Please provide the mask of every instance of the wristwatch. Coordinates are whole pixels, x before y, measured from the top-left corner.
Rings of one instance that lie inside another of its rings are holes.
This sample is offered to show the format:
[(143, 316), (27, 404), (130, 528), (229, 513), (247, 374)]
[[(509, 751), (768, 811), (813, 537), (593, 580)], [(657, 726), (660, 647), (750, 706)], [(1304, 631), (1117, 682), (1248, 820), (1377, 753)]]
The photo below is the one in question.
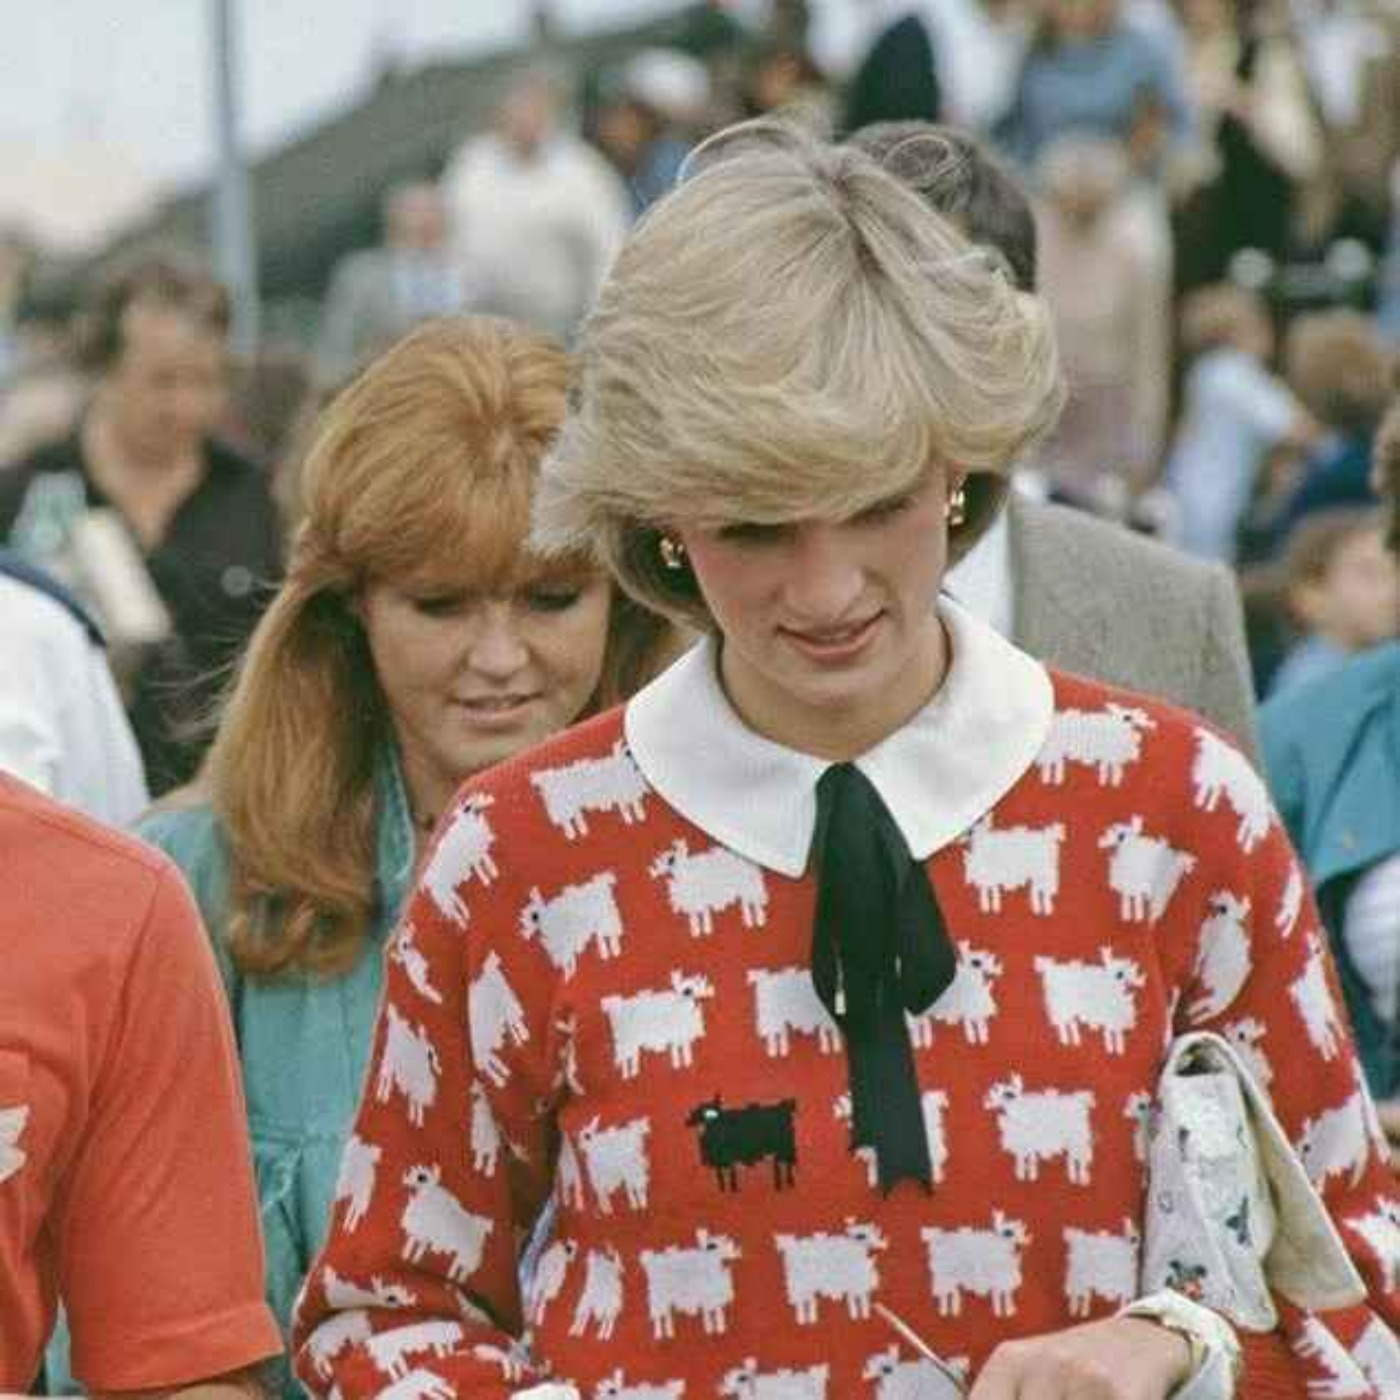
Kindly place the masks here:
[(1213, 1310), (1195, 1302), (1173, 1289), (1163, 1289), (1133, 1301), (1119, 1311), (1118, 1316), (1152, 1321), (1184, 1338), (1191, 1349), (1191, 1377), (1197, 1376), (1212, 1354), (1222, 1352), (1227, 1356), (1234, 1381), (1238, 1383), (1242, 1370), (1242, 1353), (1234, 1329), (1225, 1318)]

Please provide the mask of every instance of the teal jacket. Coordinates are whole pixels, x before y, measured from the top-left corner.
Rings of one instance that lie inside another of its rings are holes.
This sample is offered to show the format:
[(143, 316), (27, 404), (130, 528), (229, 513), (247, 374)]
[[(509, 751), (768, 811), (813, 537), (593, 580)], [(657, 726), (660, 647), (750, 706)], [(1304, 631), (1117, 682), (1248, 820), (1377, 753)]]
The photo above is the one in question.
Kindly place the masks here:
[(1381, 1022), (1339, 936), (1346, 900), (1358, 878), (1376, 863), (1400, 851), (1400, 643), (1391, 643), (1358, 656), (1327, 676), (1267, 703), (1260, 712), (1264, 762), (1280, 813), (1314, 883), (1323, 921), (1330, 934), (1361, 1058), (1373, 1091), (1382, 1099), (1400, 1095), (1400, 1028)]
[[(223, 940), (229, 872), (227, 850), (217, 820), (207, 806), (154, 812), (138, 824), (137, 833), (175, 860), (191, 886), (211, 937), (228, 993), (241, 1059), (267, 1259), (267, 1299), (287, 1336), (295, 1297), (329, 1226), (342, 1145), (351, 1129), (367, 1064), (381, 986), (384, 943), (411, 891), (415, 852), (413, 827), (397, 764), (387, 753), (377, 772), (377, 907), (369, 943), (351, 973), (332, 980), (295, 976), (262, 983), (245, 978), (233, 967)], [(302, 1396), (284, 1360), (275, 1381), (287, 1397)]]

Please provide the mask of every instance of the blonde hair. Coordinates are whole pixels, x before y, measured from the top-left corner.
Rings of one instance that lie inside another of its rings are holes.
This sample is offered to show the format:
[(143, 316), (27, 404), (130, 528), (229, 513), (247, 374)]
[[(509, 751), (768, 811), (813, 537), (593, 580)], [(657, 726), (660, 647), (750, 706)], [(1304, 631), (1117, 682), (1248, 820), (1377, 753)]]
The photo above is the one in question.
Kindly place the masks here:
[[(304, 510), (287, 579), (258, 626), (237, 676), (204, 772), (209, 795), (229, 847), (231, 874), (226, 938), (237, 966), (254, 975), (343, 972), (358, 958), (374, 911), (376, 757), (392, 736), (390, 718), (353, 601), (368, 582), (409, 578), (502, 593), (547, 578), (587, 578), (597, 566), (578, 554), (542, 561), (524, 548), (538, 465), (563, 416), (569, 363), (558, 344), (504, 321), (466, 317), (426, 324), (369, 365), (323, 410), (301, 475)], [(614, 598), (603, 682), (589, 708), (612, 702), (640, 682), (665, 641), (666, 625), (624, 599)]]
[[(997, 260), (976, 249), (918, 196), (858, 149), (823, 144), (792, 129), (750, 124), (707, 142), (687, 179), (650, 211), (625, 244), (583, 332), (573, 412), (545, 466), (536, 502), (535, 539), (543, 550), (591, 550), (633, 596), (674, 616), (708, 626), (708, 615), (689, 574), (662, 570), (657, 555), (658, 534), (666, 526), (845, 518), (923, 482), (936, 464), (1001, 478), (1021, 451), (1054, 424), (1064, 393), (1050, 322), (1040, 302), (1017, 292)], [(950, 542), (954, 556), (967, 549), (985, 517)]]

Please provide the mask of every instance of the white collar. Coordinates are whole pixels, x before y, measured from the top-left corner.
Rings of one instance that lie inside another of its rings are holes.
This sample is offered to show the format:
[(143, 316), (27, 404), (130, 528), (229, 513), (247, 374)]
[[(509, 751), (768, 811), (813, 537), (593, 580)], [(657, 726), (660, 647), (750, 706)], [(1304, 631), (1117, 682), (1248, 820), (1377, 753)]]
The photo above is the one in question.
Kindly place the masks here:
[[(1048, 735), (1054, 709), (1053, 688), (1045, 668), (945, 596), (937, 604), (950, 638), (950, 662), (944, 682), (930, 702), (903, 727), (855, 761), (884, 800), (915, 858), (924, 860), (956, 838), (997, 803), (1030, 767)], [(722, 844), (780, 874), (797, 878), (806, 869), (816, 813), (815, 784), (830, 762), (783, 746), (750, 730), (737, 715), (720, 685), (715, 641), (708, 637), (632, 698), (625, 710), (624, 729), (631, 753), (650, 785), (676, 810)]]

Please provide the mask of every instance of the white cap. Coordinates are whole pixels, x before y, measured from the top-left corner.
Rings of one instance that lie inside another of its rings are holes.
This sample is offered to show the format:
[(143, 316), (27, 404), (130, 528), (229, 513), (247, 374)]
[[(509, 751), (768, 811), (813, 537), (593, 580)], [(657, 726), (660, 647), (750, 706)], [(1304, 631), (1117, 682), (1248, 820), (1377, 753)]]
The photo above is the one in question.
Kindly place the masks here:
[(664, 116), (677, 121), (695, 120), (703, 115), (710, 99), (709, 73), (701, 62), (677, 50), (654, 48), (641, 51), (626, 66), (623, 86), (630, 97), (651, 107)]

